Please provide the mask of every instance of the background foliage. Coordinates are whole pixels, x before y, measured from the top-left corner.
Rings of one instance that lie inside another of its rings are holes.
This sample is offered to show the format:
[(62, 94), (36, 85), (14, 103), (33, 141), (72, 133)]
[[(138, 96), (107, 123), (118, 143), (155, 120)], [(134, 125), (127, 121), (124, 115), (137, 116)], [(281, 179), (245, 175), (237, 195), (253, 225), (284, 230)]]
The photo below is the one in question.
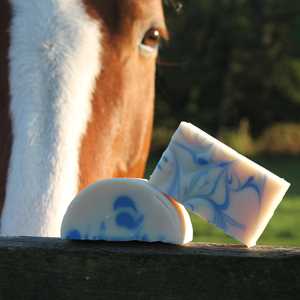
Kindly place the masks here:
[(270, 126), (275, 122), (295, 122), (300, 121), (299, 115), (300, 103), (300, 1), (296, 0), (283, 1), (273, 0), (184, 0), (181, 14), (176, 14), (173, 10), (167, 9), (167, 18), (171, 36), (170, 42), (162, 47), (158, 77), (158, 99), (156, 123), (157, 127), (173, 127), (182, 119), (189, 120), (216, 135), (220, 130), (237, 128), (242, 120), (248, 120), (251, 134), (255, 136), (261, 135), (263, 130)]

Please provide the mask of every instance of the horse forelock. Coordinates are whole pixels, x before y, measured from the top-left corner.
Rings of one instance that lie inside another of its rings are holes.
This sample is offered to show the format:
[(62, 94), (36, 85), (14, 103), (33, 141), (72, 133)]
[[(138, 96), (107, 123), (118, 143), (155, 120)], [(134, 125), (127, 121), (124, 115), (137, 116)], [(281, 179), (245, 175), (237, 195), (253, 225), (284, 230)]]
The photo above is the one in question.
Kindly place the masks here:
[(10, 100), (9, 107), (12, 123), (12, 149), (10, 155), (9, 171), (7, 177), (5, 204), (2, 212), (1, 233), (5, 235), (25, 235), (58, 236), (64, 212), (77, 191), (79, 183), (79, 155), (82, 139), (91, 115), (91, 101), (96, 79), (101, 70), (101, 23), (89, 16), (81, 0), (55, 0), (47, 1), (33, 0), (29, 1), (19, 0), (11, 0), (13, 15), (10, 26), (9, 67)]

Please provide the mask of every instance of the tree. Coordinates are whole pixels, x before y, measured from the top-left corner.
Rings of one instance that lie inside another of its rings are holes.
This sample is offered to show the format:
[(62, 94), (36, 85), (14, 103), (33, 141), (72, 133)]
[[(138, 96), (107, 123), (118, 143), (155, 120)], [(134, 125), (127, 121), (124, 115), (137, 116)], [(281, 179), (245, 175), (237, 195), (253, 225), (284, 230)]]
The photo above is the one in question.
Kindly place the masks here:
[(182, 13), (178, 15), (168, 10), (167, 17), (171, 34), (171, 42), (162, 49), (160, 61), (167, 63), (159, 65), (158, 78), (158, 100), (156, 125), (161, 126), (173, 126), (183, 119), (189, 120), (209, 131), (215, 133), (222, 128), (236, 128), (242, 119), (247, 118), (254, 134), (260, 134), (263, 129), (276, 121), (284, 121), (289, 120), (300, 121), (300, 3), (296, 0), (291, 0), (287, 2), (271, 0), (185, 0)]

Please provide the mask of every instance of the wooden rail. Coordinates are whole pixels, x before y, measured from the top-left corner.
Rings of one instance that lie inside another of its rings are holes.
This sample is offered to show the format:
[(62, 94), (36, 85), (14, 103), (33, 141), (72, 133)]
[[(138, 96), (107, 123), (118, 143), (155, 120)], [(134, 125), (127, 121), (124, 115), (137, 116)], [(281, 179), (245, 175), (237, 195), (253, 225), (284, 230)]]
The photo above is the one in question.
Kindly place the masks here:
[(0, 299), (12, 300), (17, 299), (49, 299), (53, 300), (68, 299), (108, 299), (133, 299), (185, 299), (189, 300), (198, 299), (236, 299), (240, 300), (251, 299), (300, 299), (300, 248), (287, 248), (257, 247), (250, 250), (240, 246), (229, 246), (192, 243), (184, 247), (160, 244), (91, 242), (81, 242), (63, 241), (59, 239), (37, 238), (0, 238)]

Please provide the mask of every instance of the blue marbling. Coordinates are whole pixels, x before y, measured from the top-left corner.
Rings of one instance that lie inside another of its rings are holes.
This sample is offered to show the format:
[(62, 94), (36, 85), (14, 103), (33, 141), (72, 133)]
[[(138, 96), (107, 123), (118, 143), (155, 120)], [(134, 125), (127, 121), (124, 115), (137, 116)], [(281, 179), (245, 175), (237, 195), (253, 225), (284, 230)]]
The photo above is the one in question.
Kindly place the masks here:
[(137, 208), (135, 203), (130, 197), (126, 196), (119, 196), (115, 201), (113, 205), (113, 210), (116, 211), (119, 209), (126, 208), (130, 208), (136, 212), (137, 212)]
[[(144, 221), (144, 217), (143, 214), (139, 213), (135, 203), (132, 199), (127, 196), (120, 196), (115, 201), (113, 206), (113, 210), (117, 213), (116, 216), (115, 221), (118, 227), (124, 228), (130, 231), (134, 231), (139, 229), (142, 225)], [(129, 209), (127, 210), (123, 211), (125, 210), (123, 209)]]
[[(153, 173), (154, 175), (160, 172), (165, 172), (160, 179), (168, 176), (172, 177), (163, 183), (158, 182), (155, 186), (162, 186), (161, 190), (165, 193), (175, 198), (179, 201), (186, 207), (197, 213), (201, 213), (205, 209), (212, 212), (212, 216), (208, 221), (227, 231), (229, 226), (232, 226), (239, 230), (244, 231), (247, 226), (237, 221), (228, 214), (228, 210), (231, 205), (232, 195), (247, 190), (252, 190), (256, 195), (255, 200), (259, 209), (261, 202), (262, 194), (267, 176), (259, 177), (252, 175), (243, 180), (241, 180), (234, 170), (235, 160), (217, 160), (215, 157), (215, 148), (213, 144), (202, 144), (195, 147), (173, 140), (161, 158), (156, 169)], [(191, 171), (184, 169), (186, 162), (178, 161), (186, 158), (192, 169), (191, 174), (186, 173)]]
[(69, 230), (66, 235), (66, 238), (69, 239), (74, 240), (78, 240), (82, 239), (81, 234), (78, 230), (74, 229), (73, 230)]
[[(139, 209), (135, 201), (130, 197), (126, 195), (121, 195), (113, 201), (112, 205), (113, 223), (103, 220), (99, 220), (99, 230), (98, 234), (92, 236), (87, 233), (80, 232), (78, 229), (69, 230), (66, 234), (65, 238), (75, 240), (85, 239), (96, 240), (122, 241), (135, 240), (143, 241), (147, 242), (151, 241), (149, 235), (145, 232), (144, 223), (144, 215)], [(111, 234), (111, 230), (116, 227), (121, 229), (124, 234), (114, 235)], [(159, 240), (164, 241), (165, 237), (161, 236), (156, 238)]]

